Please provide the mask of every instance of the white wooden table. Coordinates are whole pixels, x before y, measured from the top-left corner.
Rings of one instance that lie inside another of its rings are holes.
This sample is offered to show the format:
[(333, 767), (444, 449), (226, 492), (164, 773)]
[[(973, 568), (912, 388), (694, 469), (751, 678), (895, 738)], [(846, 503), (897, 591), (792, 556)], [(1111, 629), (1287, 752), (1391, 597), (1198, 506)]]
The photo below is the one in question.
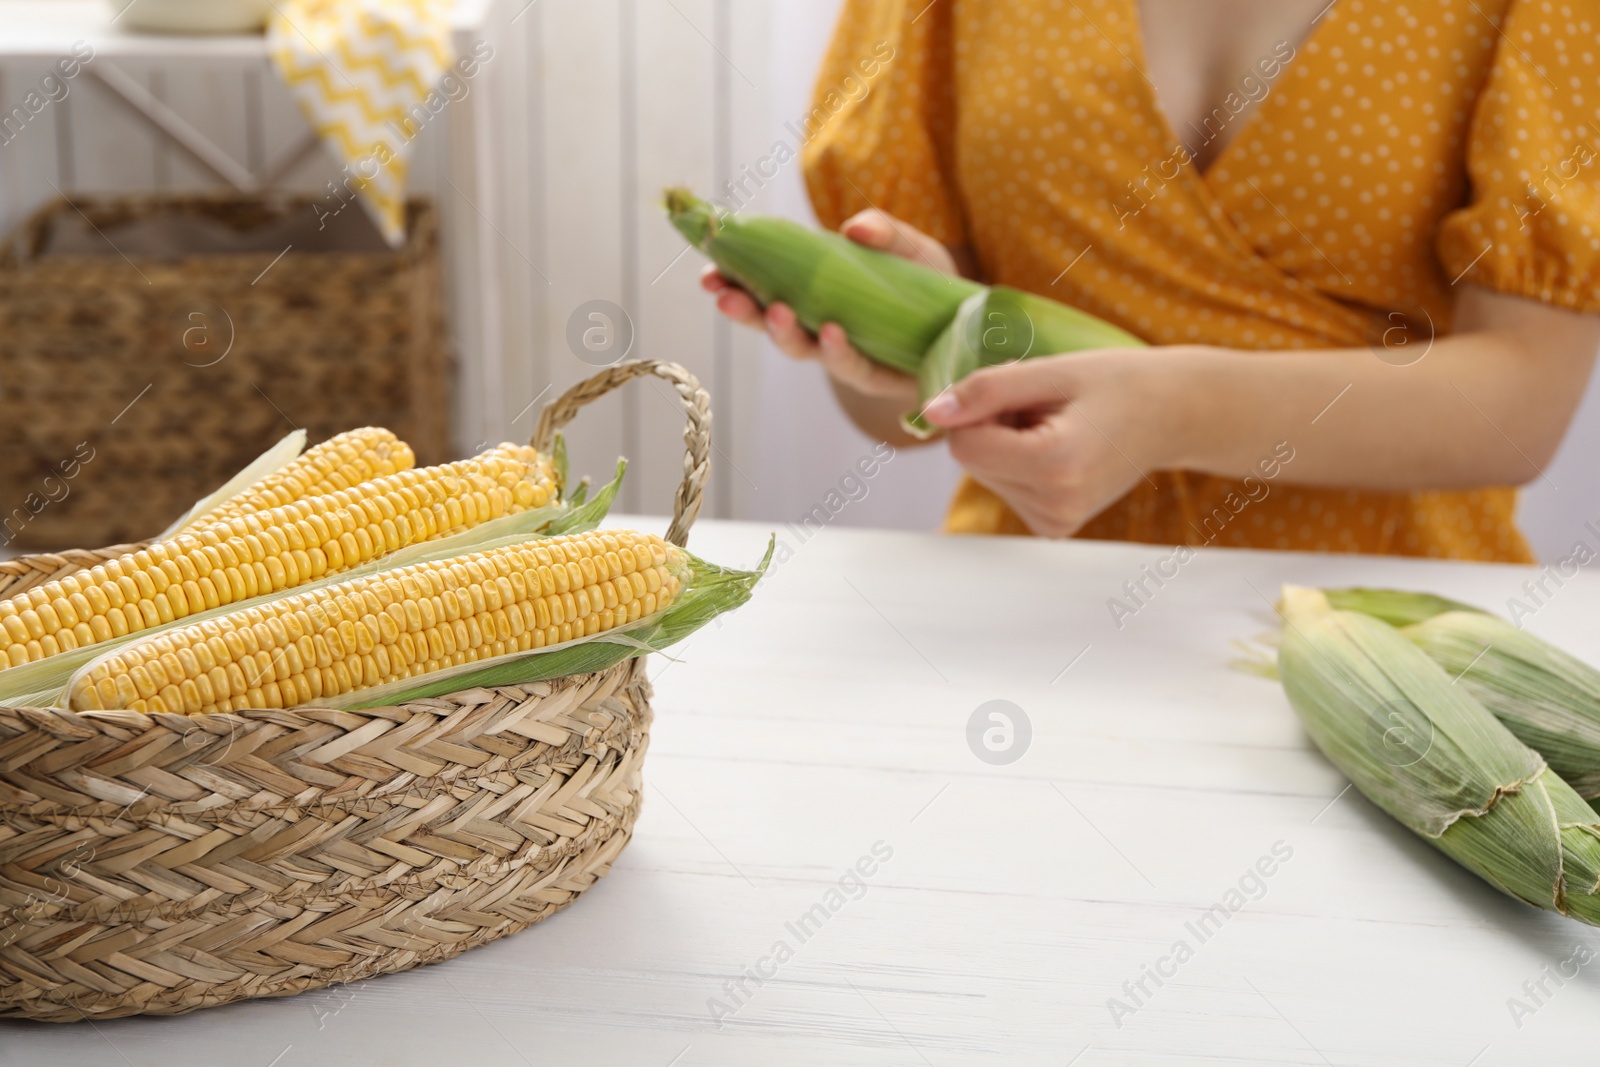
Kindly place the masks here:
[[(1166, 549), (826, 530), (806, 542), (782, 530), (793, 553), (745, 609), (655, 664), (658, 694), (644, 815), (614, 872), (571, 908), (539, 927), (438, 966), (340, 989), (165, 1018), (64, 1026), (0, 1023), (0, 1066), (305, 1067), (312, 1065), (739, 1065), (1328, 1065), (1484, 1067), (1593, 1060), (1600, 961), (1559, 987), (1547, 977), (1581, 945), (1600, 946), (1594, 930), (1503, 898), (1376, 811), (1308, 745), (1277, 685), (1229, 669), (1230, 641), (1265, 631), (1279, 583), (1384, 583), (1427, 589), (1502, 609), (1531, 572), (1509, 567), (1205, 550), (1117, 630), (1105, 603)], [(1529, 623), (1589, 660), (1600, 660), (1600, 583), (1586, 575), (1567, 583)], [(981, 703), (1012, 700), (1032, 721), (1031, 746), (1010, 766), (988, 765), (968, 749), (967, 720)], [(720, 563), (753, 563), (767, 539), (761, 526), (703, 522), (692, 546)], [(1282, 860), (1225, 920), (1192, 929), (1276, 844)], [(1172, 975), (1115, 1023), (1107, 1002), (1157, 964)], [(875, 846), (891, 855), (846, 896), (828, 893)], [(769, 975), (736, 1002), (725, 985), (749, 968)], [(790, 926), (819, 903), (823, 913), (798, 935)], [(1548, 994), (1533, 1002), (1522, 985), (1544, 978)], [(709, 1000), (736, 1010), (717, 1025)], [(1162, 963), (1181, 939), (1193, 955)], [(769, 958), (780, 941), (793, 951), (780, 965)], [(1514, 1020), (1508, 997), (1533, 1009)]]

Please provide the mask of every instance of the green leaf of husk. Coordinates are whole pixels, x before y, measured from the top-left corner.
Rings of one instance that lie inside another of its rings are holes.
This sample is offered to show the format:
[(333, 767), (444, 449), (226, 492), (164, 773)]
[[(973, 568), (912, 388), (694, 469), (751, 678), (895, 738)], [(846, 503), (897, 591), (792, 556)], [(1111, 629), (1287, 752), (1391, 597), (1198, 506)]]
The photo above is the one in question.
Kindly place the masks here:
[(1286, 621), (1278, 662), (1284, 688), (1311, 737), (1373, 802), (1420, 834), (1435, 838), (1463, 814), (1484, 812), (1500, 791), (1517, 788), (1536, 777), (1544, 763), (1462, 690), (1451, 686), (1440, 668), (1390, 626), (1364, 614), (1334, 610), (1316, 590), (1285, 589), (1282, 609)]
[(1319, 591), (1285, 588), (1282, 606), (1285, 628), (1278, 662), (1284, 689), (1312, 740), (1361, 792), (1383, 810), (1496, 887), (1532, 905), (1600, 923), (1600, 827), (1595, 814), (1561, 778), (1415, 645), (1391, 626), (1368, 614), (1336, 610)]
[(926, 263), (867, 248), (840, 235), (780, 218), (727, 210), (679, 187), (665, 192), (668, 220), (728, 278), (741, 286), (763, 307), (777, 301), (787, 303), (803, 326), (814, 332), (827, 322), (838, 323), (855, 347), (872, 360), (918, 379), (920, 410), (902, 415), (902, 427), (923, 440), (937, 432), (919, 413), (929, 400), (979, 367), (1093, 348), (1145, 346), (1141, 339), (1097, 317), (1042, 296), (1003, 286), (984, 287), (966, 278), (942, 273)]
[(923, 417), (922, 412), (929, 402), (963, 377), (982, 366), (981, 353), (972, 339), (981, 332), (981, 321), (987, 305), (988, 291), (980, 291), (964, 299), (954, 317), (926, 351), (916, 376), (918, 387), (918, 408), (901, 416), (901, 427), (918, 440), (928, 440), (942, 431)]
[(1432, 594), (1380, 588), (1353, 587), (1323, 590), (1331, 606), (1338, 610), (1357, 611), (1380, 619), (1394, 626), (1409, 626), (1445, 612), (1483, 612), (1476, 607)]
[(1488, 709), (1520, 740), (1535, 750), (1584, 798), (1600, 798), (1600, 671), (1534, 635), (1488, 613), (1451, 611), (1435, 615), (1400, 631)]
[(925, 353), (966, 296), (980, 288), (974, 281), (937, 272), (931, 266), (866, 247), (837, 234), (782, 218), (749, 212), (734, 212), (700, 199), (687, 189), (672, 189), (665, 196), (669, 219), (680, 233), (763, 306), (782, 300), (792, 309), (801, 325), (814, 332), (827, 322), (838, 322), (857, 349), (873, 361), (913, 375)]
[(1432, 594), (1385, 589), (1354, 588), (1325, 591), (1334, 608), (1363, 612), (1395, 625), (1456, 681), (1506, 725), (1519, 740), (1536, 750), (1581, 796), (1600, 803), (1600, 671), (1492, 613)]
[(305, 448), (308, 436), (304, 429), (296, 429), (275, 443), (216, 490), (197, 501), (179, 518), (156, 537), (157, 541), (164, 540), (218, 508), (262, 479), (284, 467), (301, 455)]
[(667, 609), (623, 627), (559, 645), (432, 673), (421, 680), (407, 679), (316, 702), (316, 706), (344, 709), (390, 706), (474, 688), (524, 684), (557, 677), (602, 670), (630, 658), (661, 651), (688, 636), (719, 615), (745, 604), (769, 565), (776, 542), (771, 539), (761, 563), (752, 571), (723, 568), (685, 552), (690, 570), (685, 587)]
[(567, 489), (569, 482), (569, 461), (566, 441), (563, 434), (557, 433), (554, 438), (551, 456), (553, 466), (555, 470), (559, 495), (565, 497), (569, 495)]
[(77, 672), (91, 669), (99, 660), (130, 645), (177, 629), (275, 600), (398, 567), (433, 561), (520, 543), (534, 537), (547, 537), (593, 529), (605, 518), (620, 487), (626, 464), (619, 460), (615, 477), (590, 500), (577, 507), (556, 504), (494, 519), (460, 533), (403, 548), (364, 565), (285, 590), (214, 608), (145, 630), (0, 671), (0, 706), (61, 707)]
[(920, 411), (935, 397), (981, 367), (1002, 365), (1024, 359), (1108, 347), (1147, 347), (1142, 340), (1098, 318), (1039, 295), (1000, 285), (977, 291), (962, 302), (956, 314), (925, 353), (917, 374), (919, 409), (901, 416), (902, 428), (919, 439), (927, 439), (939, 431), (923, 418)]

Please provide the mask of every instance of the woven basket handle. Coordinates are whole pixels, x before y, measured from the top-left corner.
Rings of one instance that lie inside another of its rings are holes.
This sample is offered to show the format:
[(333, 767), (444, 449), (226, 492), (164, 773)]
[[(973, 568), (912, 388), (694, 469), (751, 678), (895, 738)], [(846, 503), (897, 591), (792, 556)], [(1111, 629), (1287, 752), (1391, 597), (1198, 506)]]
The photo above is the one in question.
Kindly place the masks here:
[(619, 363), (573, 386), (564, 394), (544, 407), (531, 441), (532, 446), (547, 454), (553, 446), (556, 432), (571, 422), (581, 408), (628, 382), (645, 375), (654, 375), (668, 381), (678, 393), (687, 421), (684, 437), (683, 477), (675, 495), (673, 517), (665, 538), (680, 547), (685, 547), (689, 530), (699, 511), (709, 470), (711, 421), (710, 398), (694, 375), (676, 363), (654, 360), (639, 360)]

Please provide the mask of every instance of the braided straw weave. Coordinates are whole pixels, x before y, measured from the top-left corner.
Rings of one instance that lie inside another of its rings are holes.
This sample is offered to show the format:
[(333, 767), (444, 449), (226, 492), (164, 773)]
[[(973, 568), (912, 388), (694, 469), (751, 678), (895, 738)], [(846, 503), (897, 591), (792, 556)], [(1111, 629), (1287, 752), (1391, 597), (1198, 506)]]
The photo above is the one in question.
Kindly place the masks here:
[(449, 345), (444, 331), (438, 211), (428, 200), (411, 201), (406, 243), (393, 250), (361, 219), (319, 229), (311, 210), (321, 197), (272, 193), (155, 192), (101, 196), (74, 193), (45, 202), (0, 239), (0, 486), (5, 486), (0, 538), (13, 551), (127, 540), (164, 527), (188, 505), (279, 439), (286, 430), (284, 411), (317, 442), (355, 425), (385, 425), (411, 446), (420, 466), (441, 462), (449, 451)]
[(147, 547), (147, 541), (92, 550), (75, 549), (52, 553), (38, 554), (0, 561), (0, 597), (11, 597), (44, 583), (80, 570), (88, 569), (121, 555)]
[[(651, 711), (642, 658), (600, 671), (526, 685), (474, 689), (393, 707), (343, 711), (306, 707), (197, 716), (0, 707), (0, 1016), (59, 1021), (177, 1013), (247, 998), (287, 995), (436, 962), (522, 929), (561, 909), (608, 871), (637, 819)], [(699, 505), (709, 463), (709, 399), (689, 373), (670, 363), (639, 361), (617, 365), (571, 390), (545, 409), (533, 442), (543, 449), (584, 404), (636, 377), (654, 373), (675, 385), (688, 416), (685, 469), (668, 538), (682, 546)], [(109, 550), (41, 556), (2, 565), (11, 592), (119, 553)]]

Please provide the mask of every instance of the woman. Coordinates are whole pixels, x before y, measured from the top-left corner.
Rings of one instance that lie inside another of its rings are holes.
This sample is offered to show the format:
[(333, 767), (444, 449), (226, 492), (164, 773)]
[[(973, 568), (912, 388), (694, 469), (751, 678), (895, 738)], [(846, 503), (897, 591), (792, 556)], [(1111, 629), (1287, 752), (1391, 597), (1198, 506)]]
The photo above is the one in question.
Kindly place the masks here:
[[(1542, 476), (1582, 395), (1600, 340), (1600, 2), (1586, 0), (1003, 0), (848, 0), (818, 84), (818, 115), (804, 159), (818, 217), (860, 242), (984, 280), (1042, 293), (1107, 319), (1157, 346), (1037, 358), (976, 373), (926, 410), (968, 473), (949, 511), (949, 530), (1526, 561), (1532, 556), (1514, 524), (1515, 486)], [(856, 354), (834, 324), (809, 337), (782, 304), (762, 311), (713, 271), (703, 281), (728, 316), (766, 329), (784, 352), (822, 364), (844, 409), (866, 433), (903, 444), (894, 419), (916, 399), (911, 381)], [(842, 82), (870, 68), (869, 93), (834, 91)]]

